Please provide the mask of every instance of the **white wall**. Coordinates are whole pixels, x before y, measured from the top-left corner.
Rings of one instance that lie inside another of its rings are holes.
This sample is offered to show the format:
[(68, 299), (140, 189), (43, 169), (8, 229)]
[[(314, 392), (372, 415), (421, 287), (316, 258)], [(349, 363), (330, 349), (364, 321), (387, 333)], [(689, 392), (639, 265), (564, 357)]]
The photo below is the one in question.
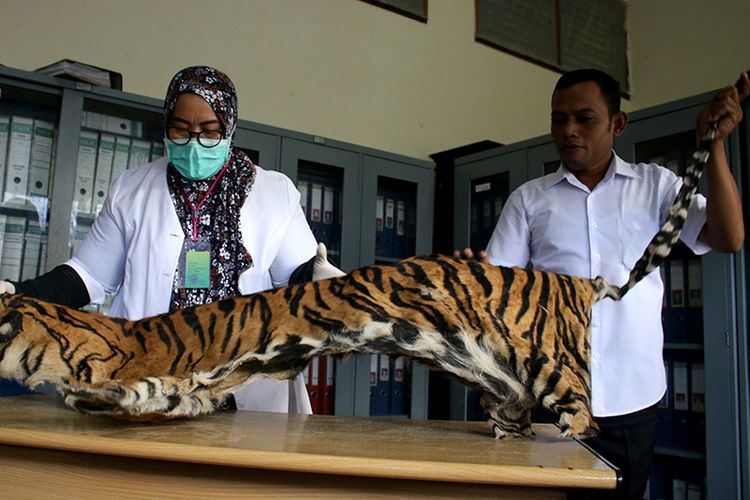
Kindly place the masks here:
[[(485, 139), (508, 143), (547, 133), (549, 95), (558, 74), (474, 42), (474, 0), (429, 0), (429, 22), (424, 24), (357, 0), (47, 0), (0, 0), (0, 63), (28, 71), (65, 57), (122, 72), (125, 91), (161, 98), (172, 75), (186, 65), (209, 64), (226, 71), (238, 86), (241, 118), (421, 158), (435, 152)], [(750, 66), (741, 49), (748, 44), (743, 23), (750, 19), (749, 0), (726, 0), (722, 2), (649, 0), (631, 0), (630, 28), (633, 99), (626, 109), (634, 109), (709, 90), (733, 80), (740, 69)], [(698, 44), (699, 21), (720, 33)]]
[(717, 89), (735, 83), (741, 71), (750, 70), (750, 0), (629, 0), (630, 55), (633, 93), (630, 108), (638, 109)]

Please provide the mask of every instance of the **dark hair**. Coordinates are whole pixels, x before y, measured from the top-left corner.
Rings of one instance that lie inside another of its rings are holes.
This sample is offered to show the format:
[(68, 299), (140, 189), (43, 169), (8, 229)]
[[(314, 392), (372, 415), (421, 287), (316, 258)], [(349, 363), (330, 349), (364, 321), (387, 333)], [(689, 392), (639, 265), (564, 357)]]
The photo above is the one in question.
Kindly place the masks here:
[(559, 79), (555, 87), (554, 92), (560, 89), (564, 89), (569, 88), (579, 83), (592, 81), (598, 85), (606, 102), (611, 116), (619, 112), (621, 104), (620, 91), (620, 86), (617, 80), (605, 72), (597, 69), (578, 69), (564, 73)]

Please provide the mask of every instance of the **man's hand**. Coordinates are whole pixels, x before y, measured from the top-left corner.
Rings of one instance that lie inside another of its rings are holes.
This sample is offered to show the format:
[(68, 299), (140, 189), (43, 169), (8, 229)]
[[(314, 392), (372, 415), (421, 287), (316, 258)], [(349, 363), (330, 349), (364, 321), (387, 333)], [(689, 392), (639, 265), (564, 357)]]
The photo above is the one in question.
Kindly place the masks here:
[(0, 281), (0, 294), (12, 294), (16, 293), (16, 291), (15, 286), (11, 283), (7, 281)]
[(727, 160), (724, 141), (742, 119), (741, 101), (750, 94), (750, 80), (744, 72), (734, 87), (727, 87), (716, 94), (713, 99), (702, 108), (699, 114), (696, 129), (699, 141), (705, 134), (711, 122), (717, 122), (717, 135), (710, 147), (710, 154), (706, 168), (707, 191), (706, 222), (699, 234), (698, 239), (715, 250), (723, 252), (736, 252), (742, 247), (744, 240), (744, 225), (742, 205), (738, 189)]
[(483, 250), (479, 251), (476, 256), (475, 256), (471, 248), (468, 247), (462, 250), (455, 250), (453, 254), (454, 258), (458, 258), (464, 260), (476, 260), (482, 263), (487, 264), (489, 263), (488, 254)]
[(727, 87), (718, 92), (702, 109), (698, 116), (696, 127), (696, 132), (699, 139), (703, 137), (708, 130), (710, 123), (718, 121), (716, 141), (723, 141), (734, 129), (741, 120), (743, 115), (740, 103), (750, 95), (750, 79), (747, 73), (741, 73), (740, 78), (734, 86)]

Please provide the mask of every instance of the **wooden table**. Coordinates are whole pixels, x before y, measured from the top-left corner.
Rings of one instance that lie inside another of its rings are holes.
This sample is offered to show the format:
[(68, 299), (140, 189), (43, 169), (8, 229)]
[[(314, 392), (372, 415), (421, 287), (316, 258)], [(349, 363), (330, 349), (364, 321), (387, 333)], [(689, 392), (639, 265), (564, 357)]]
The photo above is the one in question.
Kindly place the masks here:
[(194, 419), (145, 424), (81, 415), (64, 407), (59, 400), (44, 394), (0, 398), (0, 473), (3, 498), (139, 497), (170, 498), (272, 497), (380, 498), (387, 497), (431, 498), (564, 498), (566, 487), (615, 488), (617, 473), (577, 441), (558, 439), (555, 426), (536, 425), (536, 438), (496, 441), (482, 422), (424, 421), (398, 419), (292, 415), (254, 412), (229, 412)]

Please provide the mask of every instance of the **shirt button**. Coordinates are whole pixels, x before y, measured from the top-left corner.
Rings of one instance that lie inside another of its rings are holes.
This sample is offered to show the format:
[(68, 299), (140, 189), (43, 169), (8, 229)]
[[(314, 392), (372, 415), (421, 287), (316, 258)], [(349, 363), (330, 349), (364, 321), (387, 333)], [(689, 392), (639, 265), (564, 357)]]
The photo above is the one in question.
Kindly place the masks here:
[(594, 222), (593, 224), (592, 222), (592, 227), (596, 229), (597, 227), (598, 229), (598, 223)]
[(594, 353), (592, 357), (595, 360), (599, 360), (600, 358), (600, 354), (598, 353)]
[(601, 326), (601, 323), (597, 321), (592, 323), (592, 326), (597, 328)]
[(601, 258), (600, 254), (595, 254), (594, 257), (595, 260), (600, 260)]

